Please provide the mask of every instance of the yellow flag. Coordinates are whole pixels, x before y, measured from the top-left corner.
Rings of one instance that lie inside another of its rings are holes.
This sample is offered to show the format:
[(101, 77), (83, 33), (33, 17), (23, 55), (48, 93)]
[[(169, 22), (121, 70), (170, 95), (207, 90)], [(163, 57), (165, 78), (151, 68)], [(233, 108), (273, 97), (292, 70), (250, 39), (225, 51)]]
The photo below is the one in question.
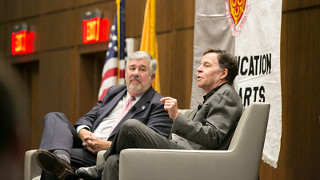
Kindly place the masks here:
[(147, 0), (146, 6), (145, 9), (144, 21), (142, 35), (140, 50), (147, 52), (154, 58), (157, 60), (158, 67), (156, 71), (155, 78), (153, 83), (153, 87), (159, 94), (160, 92), (160, 82), (159, 69), (158, 52), (158, 48), (156, 34), (156, 26), (155, 28), (156, 22), (156, 0)]

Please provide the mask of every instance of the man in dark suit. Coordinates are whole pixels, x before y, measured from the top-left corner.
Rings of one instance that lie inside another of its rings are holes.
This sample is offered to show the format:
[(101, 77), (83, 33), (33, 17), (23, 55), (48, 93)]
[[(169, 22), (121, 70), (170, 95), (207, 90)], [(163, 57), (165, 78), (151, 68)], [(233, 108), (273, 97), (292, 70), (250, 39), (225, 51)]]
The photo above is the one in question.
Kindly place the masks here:
[(144, 124), (155, 132), (161, 136), (168, 137), (172, 122), (160, 101), (163, 96), (157, 93), (151, 86), (154, 80), (157, 63), (147, 52), (139, 51), (132, 54), (128, 62), (125, 73), (126, 85), (111, 86), (102, 101), (99, 101), (95, 107), (80, 119), (73, 127), (63, 113), (50, 113), (45, 116), (44, 121), (44, 129), (40, 146), (40, 150), (37, 151), (36, 158), (39, 165), (43, 170), (41, 179), (76, 179), (73, 170), (79, 167), (94, 165), (96, 160), (96, 153), (101, 150), (107, 150), (112, 142), (121, 125), (128, 119), (133, 118)]
[[(197, 80), (197, 85), (205, 91), (204, 102), (198, 109), (192, 119), (179, 114), (177, 100), (168, 96), (160, 100), (164, 103), (164, 109), (169, 113), (169, 117), (173, 120), (173, 125), (171, 131), (172, 135), (170, 140), (155, 133), (149, 128), (138, 121), (133, 119), (126, 121), (120, 129), (111, 146), (104, 155), (106, 162), (102, 165), (84, 168), (79, 168), (76, 172), (79, 176), (85, 179), (100, 179), (101, 175), (103, 180), (118, 179), (119, 159), (119, 154), (122, 149), (131, 148), (150, 148), (173, 149), (227, 149), (229, 145), (235, 129), (243, 111), (243, 106), (241, 102), (241, 98), (232, 86), (234, 80), (238, 72), (238, 64), (234, 56), (222, 50), (216, 49), (208, 49), (203, 55), (200, 65), (197, 70), (198, 71)], [(135, 141), (130, 140), (135, 138)]]

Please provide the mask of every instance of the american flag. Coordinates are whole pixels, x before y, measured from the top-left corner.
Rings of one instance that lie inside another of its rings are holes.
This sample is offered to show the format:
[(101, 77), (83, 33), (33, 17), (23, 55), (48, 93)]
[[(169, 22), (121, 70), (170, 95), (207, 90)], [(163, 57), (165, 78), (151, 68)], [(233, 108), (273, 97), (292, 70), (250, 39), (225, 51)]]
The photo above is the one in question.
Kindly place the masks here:
[[(124, 14), (125, 0), (121, 0), (120, 5), (121, 6), (117, 9), (119, 10), (115, 15), (111, 29), (110, 38), (106, 55), (105, 63), (103, 68), (101, 84), (99, 91), (98, 98), (98, 100), (102, 100), (106, 93), (109, 87), (110, 87), (117, 84), (124, 84), (125, 82), (124, 75), (125, 77), (125, 59), (127, 55), (126, 50), (125, 37), (125, 33)], [(120, 14), (120, 29), (118, 30), (117, 18), (118, 16), (117, 14)], [(120, 66), (119, 70), (118, 69), (118, 65)], [(118, 70), (120, 73), (118, 76)], [(119, 41), (118, 40), (119, 36), (120, 37)], [(118, 41), (120, 44), (118, 46)], [(119, 32), (120, 34), (117, 33)]]

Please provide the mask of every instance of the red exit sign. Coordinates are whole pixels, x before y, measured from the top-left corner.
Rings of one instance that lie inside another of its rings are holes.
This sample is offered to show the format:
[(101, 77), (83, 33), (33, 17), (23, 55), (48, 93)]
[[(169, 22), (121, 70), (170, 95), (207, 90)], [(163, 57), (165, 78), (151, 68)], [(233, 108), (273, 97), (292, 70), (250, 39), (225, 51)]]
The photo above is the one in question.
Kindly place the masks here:
[(12, 53), (13, 55), (24, 54), (32, 53), (34, 50), (34, 41), (35, 33), (27, 30), (28, 29), (26, 25), (24, 24), (21, 25), (17, 25), (15, 28), (18, 30), (13, 32), (12, 31), (11, 37), (12, 49)]
[(82, 20), (82, 26), (83, 36), (82, 34), (83, 44), (85, 44), (94, 43), (108, 40), (108, 36), (109, 20), (105, 18), (102, 19), (101, 16), (102, 14), (100, 10), (96, 9), (95, 10), (89, 11), (84, 14)]

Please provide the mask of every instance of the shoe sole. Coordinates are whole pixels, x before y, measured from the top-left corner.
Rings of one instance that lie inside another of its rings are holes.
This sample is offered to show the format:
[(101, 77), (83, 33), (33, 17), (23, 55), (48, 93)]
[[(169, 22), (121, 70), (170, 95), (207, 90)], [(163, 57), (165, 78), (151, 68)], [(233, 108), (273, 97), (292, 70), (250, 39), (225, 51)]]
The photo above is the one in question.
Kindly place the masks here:
[(56, 158), (51, 154), (46, 151), (40, 150), (38, 150), (36, 154), (36, 158), (37, 162), (41, 169), (48, 173), (55, 175), (58, 179), (63, 180), (72, 180), (76, 179), (74, 173), (68, 169), (60, 166), (57, 162)]
[(44, 151), (38, 150), (40, 151), (37, 151), (36, 157), (37, 157), (36, 159), (40, 168), (49, 173), (50, 173), (54, 170), (55, 166), (56, 162), (55, 164), (55, 159), (51, 154), (47, 153)]

